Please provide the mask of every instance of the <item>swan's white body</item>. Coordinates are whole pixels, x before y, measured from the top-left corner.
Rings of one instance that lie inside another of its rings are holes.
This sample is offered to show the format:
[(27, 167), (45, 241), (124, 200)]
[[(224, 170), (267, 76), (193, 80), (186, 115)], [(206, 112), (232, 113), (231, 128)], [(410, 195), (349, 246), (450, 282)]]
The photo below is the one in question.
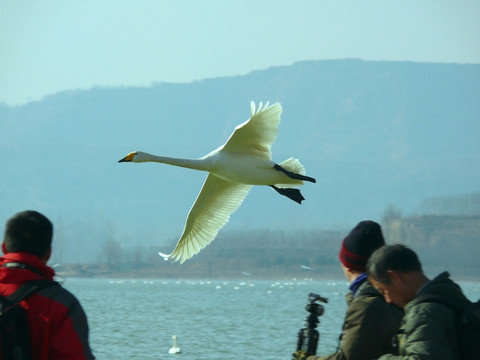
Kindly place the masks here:
[(169, 354), (179, 354), (181, 353), (181, 349), (177, 346), (177, 336), (175, 335), (172, 336), (173, 341), (173, 345), (169, 350)]
[[(173, 158), (154, 155), (143, 152), (136, 151), (132, 162), (156, 162), (208, 172), (219, 178), (233, 183), (247, 185), (270, 185), (275, 184), (280, 186), (297, 185), (302, 185), (303, 181), (289, 178), (284, 174), (274, 169), (275, 163), (270, 159), (251, 154), (231, 152), (221, 147), (201, 158), (197, 159), (191, 159)], [(303, 167), (296, 159), (290, 158), (280, 165), (287, 169), (293, 168), (292, 172), (300, 173), (304, 173)]]
[(276, 164), (271, 159), (271, 147), (277, 136), (282, 108), (280, 104), (276, 103), (269, 107), (267, 103), (263, 108), (261, 102), (257, 109), (252, 101), (251, 111), (252, 115), (250, 119), (236, 127), (233, 133), (225, 144), (200, 159), (186, 159), (158, 156), (138, 151), (131, 153), (119, 161), (144, 162), (156, 162), (210, 172), (199, 194), (188, 215), (184, 231), (173, 252), (168, 255), (159, 253), (167, 259), (171, 258), (182, 263), (193, 256), (215, 239), (218, 232), (228, 221), (232, 213), (239, 207), (253, 185), (273, 185), (280, 189), (303, 184), (303, 179), (316, 182), (311, 178), (300, 176), (305, 174), (304, 166), (296, 159), (290, 158), (280, 164), (281, 169), (299, 175), (301, 179), (288, 176), (283, 172), (275, 168)]

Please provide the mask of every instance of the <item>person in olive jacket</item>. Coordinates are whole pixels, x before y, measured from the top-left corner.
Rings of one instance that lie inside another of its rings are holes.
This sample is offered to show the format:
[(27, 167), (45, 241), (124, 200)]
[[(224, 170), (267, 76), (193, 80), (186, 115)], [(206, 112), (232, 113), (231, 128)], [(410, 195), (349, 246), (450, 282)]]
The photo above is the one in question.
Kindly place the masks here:
[(416, 253), (406, 246), (398, 244), (383, 247), (373, 253), (367, 265), (367, 273), (372, 284), (378, 291), (382, 293), (388, 303), (393, 303), (405, 309), (405, 314), (397, 336), (399, 351), (399, 355), (390, 354), (380, 357), (381, 360), (404, 360), (415, 359), (456, 360), (460, 359), (456, 327), (455, 309), (436, 301), (429, 301), (421, 300), (429, 296), (437, 296), (449, 298), (458, 303), (469, 301), (462, 292), (460, 287), (450, 279), (448, 272), (443, 272), (432, 280), (428, 279), (423, 272), (421, 264)]
[(403, 314), (401, 309), (391, 304), (387, 304), (384, 299), (369, 283), (365, 272), (367, 261), (373, 252), (386, 244), (379, 224), (372, 221), (362, 221), (346, 236), (342, 243), (339, 255), (341, 264), (346, 276), (350, 283), (350, 291), (346, 297), (348, 306), (337, 352), (322, 356), (309, 356), (307, 360), (371, 360), (376, 359), (383, 354), (392, 352), (392, 340), (400, 324)]

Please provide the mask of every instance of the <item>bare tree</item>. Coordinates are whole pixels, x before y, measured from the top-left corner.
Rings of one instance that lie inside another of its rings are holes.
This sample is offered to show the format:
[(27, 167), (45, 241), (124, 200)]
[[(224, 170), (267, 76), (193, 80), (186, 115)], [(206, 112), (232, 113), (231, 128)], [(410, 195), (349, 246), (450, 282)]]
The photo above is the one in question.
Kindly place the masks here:
[(120, 243), (111, 237), (109, 237), (105, 243), (101, 251), (102, 257), (109, 267), (113, 265), (117, 265), (122, 263), (123, 249)]

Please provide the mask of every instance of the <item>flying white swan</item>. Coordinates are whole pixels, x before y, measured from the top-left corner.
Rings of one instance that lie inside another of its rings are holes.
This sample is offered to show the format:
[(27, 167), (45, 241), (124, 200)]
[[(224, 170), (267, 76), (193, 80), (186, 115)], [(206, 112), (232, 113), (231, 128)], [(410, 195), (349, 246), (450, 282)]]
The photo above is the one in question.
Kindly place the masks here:
[(172, 336), (173, 341), (173, 345), (169, 350), (169, 354), (179, 354), (181, 353), (181, 349), (177, 346), (177, 336), (175, 335)]
[(158, 156), (138, 151), (130, 153), (118, 162), (156, 162), (210, 172), (199, 194), (188, 215), (183, 233), (172, 253), (168, 254), (158, 253), (166, 259), (171, 258), (182, 263), (196, 254), (215, 239), (218, 232), (228, 221), (232, 213), (237, 210), (253, 185), (268, 185), (281, 194), (299, 203), (304, 199), (299, 189), (290, 187), (301, 185), (306, 181), (316, 183), (315, 179), (304, 175), (305, 171), (303, 165), (296, 159), (290, 158), (281, 163), (277, 164), (271, 160), (271, 147), (277, 136), (282, 108), (280, 103), (276, 103), (271, 106), (259, 104), (257, 109), (252, 101), (251, 106), (251, 118), (245, 122), (237, 126), (226, 143), (210, 153), (198, 159), (187, 159)]

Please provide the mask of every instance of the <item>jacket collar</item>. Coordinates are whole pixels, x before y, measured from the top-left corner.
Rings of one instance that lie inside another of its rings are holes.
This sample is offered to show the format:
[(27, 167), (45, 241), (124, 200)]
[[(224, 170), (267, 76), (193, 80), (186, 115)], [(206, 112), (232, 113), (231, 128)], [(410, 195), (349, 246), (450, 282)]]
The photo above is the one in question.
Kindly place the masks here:
[(357, 291), (360, 287), (367, 279), (367, 275), (368, 274), (364, 273), (360, 275), (350, 284), (349, 289), (352, 293), (352, 295), (354, 298)]
[[(0, 266), (9, 262), (16, 262), (24, 264), (30, 267), (34, 267), (36, 269), (48, 279), (52, 280), (55, 273), (53, 269), (45, 264), (41, 259), (34, 255), (23, 252), (16, 253), (8, 253), (0, 257)], [(37, 279), (43, 277), (40, 275), (27, 269), (13, 269), (5, 267), (0, 267), (0, 281), (5, 282), (10, 282), (14, 283)]]

